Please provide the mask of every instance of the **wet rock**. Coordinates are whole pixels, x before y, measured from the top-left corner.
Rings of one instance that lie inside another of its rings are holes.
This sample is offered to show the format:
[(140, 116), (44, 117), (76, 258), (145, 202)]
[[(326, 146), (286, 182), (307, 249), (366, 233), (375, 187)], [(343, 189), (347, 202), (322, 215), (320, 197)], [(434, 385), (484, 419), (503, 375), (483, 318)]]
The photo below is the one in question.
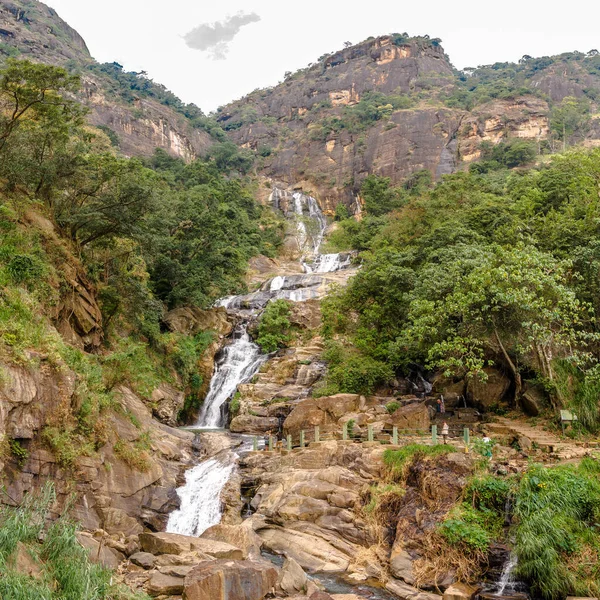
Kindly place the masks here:
[(147, 552), (138, 552), (130, 556), (130, 560), (132, 563), (145, 569), (151, 569), (155, 566), (156, 558), (153, 554)]
[(185, 577), (184, 592), (184, 600), (262, 600), (267, 594), (271, 592), (277, 583), (278, 573), (276, 568), (269, 563), (263, 562), (227, 560), (216, 560), (198, 565)]
[(160, 554), (182, 554), (193, 551), (201, 552), (217, 558), (221, 558), (242, 559), (243, 555), (241, 550), (229, 544), (219, 541), (176, 534), (160, 532), (161, 533), (142, 533), (140, 536), (140, 542), (143, 550), (155, 555)]

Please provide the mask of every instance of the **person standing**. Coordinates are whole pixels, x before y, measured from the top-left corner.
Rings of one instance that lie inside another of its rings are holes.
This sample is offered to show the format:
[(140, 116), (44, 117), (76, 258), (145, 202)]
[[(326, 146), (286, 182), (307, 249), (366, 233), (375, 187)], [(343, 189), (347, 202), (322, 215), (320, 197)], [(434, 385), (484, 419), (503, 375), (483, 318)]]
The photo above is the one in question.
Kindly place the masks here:
[(449, 428), (448, 423), (444, 421), (441, 432), (444, 445), (445, 444), (447, 444), (447, 441), (449, 433)]

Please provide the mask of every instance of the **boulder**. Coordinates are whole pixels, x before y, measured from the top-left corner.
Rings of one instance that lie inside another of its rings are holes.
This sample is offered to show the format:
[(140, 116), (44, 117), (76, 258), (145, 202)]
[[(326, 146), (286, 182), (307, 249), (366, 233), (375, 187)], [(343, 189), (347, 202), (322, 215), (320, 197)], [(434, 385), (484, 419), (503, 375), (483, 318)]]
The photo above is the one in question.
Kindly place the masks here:
[(184, 589), (184, 600), (261, 600), (274, 589), (277, 583), (278, 575), (277, 569), (269, 563), (259, 561), (216, 560), (202, 563), (193, 568), (185, 578)]
[(224, 308), (220, 307), (207, 310), (203, 310), (196, 307), (180, 307), (170, 311), (164, 316), (163, 321), (170, 330), (177, 333), (188, 335), (194, 335), (202, 331), (212, 331), (221, 336), (226, 336), (230, 334), (233, 327)]
[(415, 581), (413, 570), (413, 560), (406, 550), (402, 549), (398, 549), (394, 545), (390, 558), (390, 571), (394, 578), (400, 579), (410, 585), (414, 585)]
[(140, 535), (140, 542), (143, 550), (155, 555), (166, 554), (184, 554), (191, 551), (200, 552), (219, 559), (243, 559), (243, 552), (238, 548), (226, 543), (214, 540), (164, 532), (154, 533), (147, 532)]
[(151, 396), (152, 404), (152, 413), (159, 421), (167, 425), (174, 427), (178, 426), (177, 417), (184, 405), (185, 400), (185, 396), (183, 392), (178, 390), (166, 383), (162, 383), (159, 387), (153, 391)]
[(385, 585), (385, 589), (391, 592), (397, 596), (402, 600), (442, 600), (442, 596), (422, 591), (403, 582), (393, 579), (389, 579)]
[(263, 434), (272, 431), (277, 431), (279, 428), (279, 419), (276, 417), (263, 417), (245, 414), (233, 418), (230, 424), (230, 430), (234, 433)]
[(408, 404), (397, 409), (390, 417), (391, 424), (400, 430), (413, 430), (428, 431), (430, 427), (430, 417), (428, 407), (423, 403), (418, 404)]
[(307, 430), (317, 425), (326, 428), (338, 428), (337, 421), (342, 417), (348, 413), (355, 413), (358, 409), (360, 400), (360, 396), (356, 394), (337, 394), (337, 395), (315, 399), (310, 398), (299, 403), (292, 411), (286, 419), (284, 423), (284, 430), (288, 433), (296, 433), (303, 429)]
[(238, 548), (242, 551), (244, 560), (250, 556), (258, 556), (260, 553), (261, 539), (253, 529), (250, 521), (246, 520), (239, 525), (218, 524), (211, 527), (202, 534), (202, 538), (226, 543)]
[(284, 561), (283, 566), (278, 579), (278, 586), (283, 592), (290, 596), (298, 593), (302, 594), (306, 591), (308, 583), (308, 577), (300, 565), (292, 558), (288, 558), (286, 557)]
[(528, 383), (524, 392), (520, 399), (520, 403), (523, 410), (528, 416), (538, 416), (546, 402), (546, 398), (544, 393), (540, 388)]
[(498, 369), (491, 367), (487, 367), (483, 370), (487, 376), (486, 381), (482, 381), (479, 377), (470, 378), (467, 384), (467, 395), (471, 403), (479, 406), (484, 410), (502, 401), (511, 386), (511, 379)]
[(147, 552), (138, 552), (130, 556), (130, 560), (132, 563), (145, 569), (151, 569), (155, 566), (156, 558), (154, 555)]
[(478, 588), (473, 587), (469, 585), (462, 583), (454, 583), (446, 589), (443, 595), (443, 600), (472, 600), (477, 592), (478, 592)]
[(147, 585), (147, 591), (149, 595), (154, 597), (158, 596), (175, 595), (182, 595), (184, 588), (184, 579), (180, 577), (175, 577), (159, 572), (154, 572), (151, 577)]
[(102, 542), (97, 540), (90, 535), (81, 532), (76, 534), (77, 539), (82, 546), (89, 551), (89, 557), (91, 561), (100, 564), (105, 567), (112, 569), (114, 569), (118, 567), (121, 561), (125, 559), (124, 555), (116, 550), (107, 546)]

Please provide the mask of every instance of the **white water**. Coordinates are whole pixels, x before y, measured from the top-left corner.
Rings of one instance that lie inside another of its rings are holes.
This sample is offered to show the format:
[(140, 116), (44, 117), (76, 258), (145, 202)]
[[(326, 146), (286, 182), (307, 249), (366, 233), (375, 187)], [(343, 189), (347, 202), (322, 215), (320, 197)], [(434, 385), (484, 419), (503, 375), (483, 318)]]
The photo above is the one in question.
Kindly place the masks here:
[(351, 265), (351, 255), (347, 254), (343, 259), (341, 254), (321, 254), (316, 259), (314, 265), (314, 272), (319, 273), (328, 273), (338, 271), (348, 267)]
[(170, 514), (166, 530), (167, 532), (193, 536), (199, 536), (210, 527), (219, 523), (222, 515), (220, 493), (230, 477), (235, 465), (234, 461), (223, 463), (213, 458), (199, 464), (185, 473), (186, 484), (176, 490), (181, 500), (180, 508)]
[(273, 278), (270, 285), (270, 291), (272, 292), (280, 290), (284, 287), (285, 283), (285, 277), (281, 276), (276, 276), (278, 277)]
[(511, 552), (509, 559), (505, 565), (502, 572), (501, 577), (498, 583), (498, 588), (495, 594), (500, 596), (503, 595), (507, 588), (511, 588), (514, 582), (513, 575), (514, 570), (517, 564), (517, 558), (515, 554)]
[(260, 366), (266, 359), (266, 355), (262, 355), (258, 346), (252, 342), (246, 330), (246, 326), (242, 325), (236, 332), (234, 341), (224, 348), (222, 355), (215, 366), (208, 393), (204, 401), (196, 426), (198, 428), (215, 429), (223, 426), (222, 408), (235, 392), (239, 384), (246, 382), (257, 372)]

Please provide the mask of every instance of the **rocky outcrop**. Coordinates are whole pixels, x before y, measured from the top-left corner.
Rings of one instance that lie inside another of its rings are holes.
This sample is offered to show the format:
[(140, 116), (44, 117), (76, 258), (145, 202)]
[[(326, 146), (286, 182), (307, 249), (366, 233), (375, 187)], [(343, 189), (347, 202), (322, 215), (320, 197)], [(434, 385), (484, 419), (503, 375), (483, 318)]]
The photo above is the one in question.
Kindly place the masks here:
[(485, 410), (491, 406), (496, 405), (504, 399), (510, 389), (511, 383), (510, 378), (501, 371), (492, 367), (485, 367), (484, 372), (486, 377), (484, 381), (478, 377), (470, 378), (467, 384), (467, 397), (472, 404), (480, 407)]
[(219, 560), (200, 564), (192, 569), (185, 579), (184, 594), (184, 600), (220, 600), (225, 598), (229, 600), (261, 600), (276, 587), (278, 575), (277, 569), (269, 563), (263, 562)]
[(41, 3), (22, 0), (11, 0), (0, 5), (0, 40), (4, 49), (0, 49), (1, 54), (55, 65), (68, 66), (72, 69), (74, 64), (84, 73), (79, 98), (89, 110), (88, 120), (93, 125), (110, 129), (116, 136), (120, 151), (127, 155), (151, 155), (158, 146), (171, 154), (189, 160), (204, 155), (214, 141), (208, 133), (196, 127), (182, 114), (150, 97), (144, 97), (140, 91), (136, 96), (131, 89), (120, 90), (124, 83), (111, 75), (109, 70), (102, 73), (92, 67), (95, 63), (82, 37), (57, 15), (55, 10)]

